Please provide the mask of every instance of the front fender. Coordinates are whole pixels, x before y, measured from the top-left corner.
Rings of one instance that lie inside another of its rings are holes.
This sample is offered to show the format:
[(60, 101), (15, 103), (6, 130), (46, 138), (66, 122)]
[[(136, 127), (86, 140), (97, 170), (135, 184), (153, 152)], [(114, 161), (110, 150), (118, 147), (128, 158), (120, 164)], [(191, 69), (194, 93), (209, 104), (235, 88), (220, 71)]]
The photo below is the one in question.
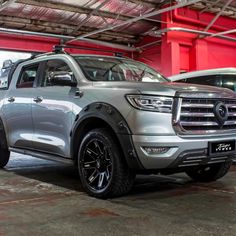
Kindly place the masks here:
[[(115, 134), (119, 142), (126, 160), (126, 161), (130, 168), (135, 169), (144, 169), (140, 163), (133, 144), (132, 137), (132, 133), (127, 123), (124, 118), (117, 109), (109, 104), (105, 103), (92, 103), (84, 108), (77, 116), (75, 120), (75, 123), (72, 130), (71, 137), (72, 141), (71, 142), (72, 145), (71, 150), (76, 150), (74, 145), (79, 145), (85, 133), (83, 132), (89, 125), (92, 129), (97, 128), (93, 121), (100, 120), (104, 123), (110, 127)], [(72, 156), (74, 156), (78, 153), (73, 153)]]

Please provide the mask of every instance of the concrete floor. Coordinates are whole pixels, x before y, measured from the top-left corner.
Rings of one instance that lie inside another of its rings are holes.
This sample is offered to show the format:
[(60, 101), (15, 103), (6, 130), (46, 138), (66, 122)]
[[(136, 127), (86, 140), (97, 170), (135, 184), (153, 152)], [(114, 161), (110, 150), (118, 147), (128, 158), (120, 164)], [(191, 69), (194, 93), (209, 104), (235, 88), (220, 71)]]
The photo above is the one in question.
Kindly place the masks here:
[(72, 235), (84, 235), (88, 236), (109, 235), (143, 235), (147, 236), (162, 235), (202, 235), (236, 235), (236, 166), (232, 167), (231, 172), (222, 180), (209, 184), (200, 184), (192, 182), (183, 174), (170, 177), (152, 176), (138, 176), (135, 186), (131, 193), (127, 196), (120, 198), (108, 200), (100, 200), (87, 196), (81, 189), (77, 173), (73, 168), (59, 164), (16, 154), (12, 154), (12, 158), (5, 170), (0, 170), (0, 236), (7, 235), (28, 235), (32, 236), (59, 235), (67, 236)]

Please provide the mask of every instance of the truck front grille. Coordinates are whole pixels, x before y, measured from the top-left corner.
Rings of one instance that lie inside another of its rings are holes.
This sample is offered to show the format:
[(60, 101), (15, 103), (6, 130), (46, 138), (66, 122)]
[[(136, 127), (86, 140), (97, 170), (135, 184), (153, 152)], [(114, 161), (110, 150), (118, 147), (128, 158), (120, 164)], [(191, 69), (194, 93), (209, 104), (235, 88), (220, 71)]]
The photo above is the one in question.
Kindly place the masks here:
[[(178, 119), (177, 124), (182, 131), (188, 133), (199, 133), (202, 131), (209, 132), (236, 130), (236, 100), (228, 99), (204, 99), (188, 98), (179, 99), (179, 104)], [(215, 109), (216, 105), (220, 103), (227, 108), (227, 118), (224, 122), (220, 123), (217, 117)]]

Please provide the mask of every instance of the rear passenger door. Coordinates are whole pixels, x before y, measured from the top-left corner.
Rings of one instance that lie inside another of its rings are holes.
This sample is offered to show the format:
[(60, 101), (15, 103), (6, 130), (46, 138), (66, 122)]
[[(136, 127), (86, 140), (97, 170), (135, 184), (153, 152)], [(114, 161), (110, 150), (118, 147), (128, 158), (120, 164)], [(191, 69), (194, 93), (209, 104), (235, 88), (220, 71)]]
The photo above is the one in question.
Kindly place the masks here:
[[(37, 64), (26, 65), (16, 70), (12, 81), (6, 95), (6, 99), (4, 100), (3, 111), (4, 118), (7, 130), (8, 140), (9, 146), (12, 147), (28, 149), (32, 149), (33, 128), (32, 113), (32, 102), (34, 86), (39, 74), (40, 63), (35, 63)], [(19, 74), (18, 78), (15, 77)]]
[(44, 62), (44, 67), (42, 77), (39, 83), (37, 88), (35, 88), (33, 102), (32, 110), (32, 114), (34, 126), (34, 131), (33, 145), (34, 149), (43, 152), (61, 156), (66, 157), (70, 157), (70, 135), (72, 124), (73, 116), (72, 111), (73, 105), (73, 101), (76, 89), (75, 87), (67, 86), (55, 86), (50, 82), (53, 74), (61, 71), (73, 73), (66, 61), (59, 59), (52, 59)]

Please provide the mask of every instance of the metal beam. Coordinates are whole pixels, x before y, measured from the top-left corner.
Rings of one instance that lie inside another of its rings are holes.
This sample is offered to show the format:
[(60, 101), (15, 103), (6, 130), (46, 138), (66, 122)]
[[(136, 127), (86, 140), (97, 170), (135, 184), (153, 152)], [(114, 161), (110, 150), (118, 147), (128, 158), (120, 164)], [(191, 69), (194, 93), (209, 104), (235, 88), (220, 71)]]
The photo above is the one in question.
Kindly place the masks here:
[[(57, 3), (49, 1), (35, 0), (15, 0), (16, 2), (21, 4), (47, 8), (56, 10), (67, 11), (75, 13), (84, 14), (88, 15), (94, 10), (90, 8), (76, 6), (63, 3)], [(132, 16), (121, 14), (118, 15), (115, 13), (107, 11), (99, 10), (92, 15), (97, 16), (102, 16), (106, 18), (115, 19), (117, 19), (117, 16), (119, 16), (119, 20), (125, 21), (133, 18)], [(146, 23), (150, 23), (149, 24), (154, 21), (154, 22), (156, 21), (151, 19), (147, 19), (142, 22)]]
[(167, 7), (166, 8), (155, 11), (152, 12), (141, 16), (137, 17), (134, 18), (121, 23), (116, 25), (111, 26), (88, 33), (80, 36), (75, 39), (68, 41), (68, 43), (71, 42), (75, 41), (79, 39), (85, 38), (93, 35), (96, 34), (111, 30), (118, 28), (125, 25), (134, 23), (140, 20), (146, 19), (146, 18), (158, 15), (162, 13), (164, 13), (175, 9), (193, 4), (198, 2), (202, 0), (191, 0), (189, 1), (177, 4), (173, 6)]
[(204, 31), (208, 31), (211, 27), (213, 25), (223, 12), (229, 5), (233, 0), (228, 0), (227, 2), (222, 8), (216, 15), (204, 30)]
[(87, 23), (87, 22), (91, 17), (92, 16), (97, 13), (99, 9), (103, 7), (108, 1), (109, 1), (111, 0), (104, 0), (104, 1), (89, 13), (84, 20), (81, 21), (77, 26), (73, 32), (78, 31), (83, 25)]
[(208, 10), (209, 10), (220, 2), (222, 0), (216, 0), (216, 2), (214, 2), (210, 3), (210, 4), (200, 11), (200, 13), (202, 13)]
[[(132, 3), (139, 5), (146, 6), (146, 7), (155, 9), (159, 7), (160, 5), (160, 3), (151, 2), (151, 1), (135, 0), (122, 0), (124, 1)], [(168, 0), (169, 4), (171, 2)], [(162, 3), (161, 5), (163, 5)]]
[[(75, 37), (71, 36), (62, 35), (46, 33), (37, 32), (31, 31), (21, 30), (2, 28), (0, 28), (0, 32), (10, 34), (23, 35), (40, 36), (40, 37), (55, 38), (59, 39), (68, 40), (75, 39)], [(138, 51), (138, 49), (134, 47), (130, 47), (118, 44), (113, 43), (109, 43), (96, 40), (88, 39), (82, 39), (79, 41), (86, 41), (93, 44), (98, 45), (104, 46), (112, 48), (119, 49), (127, 51), (132, 51), (130, 52)]]
[[(75, 31), (76, 25), (72, 25), (72, 21), (70, 25), (66, 24), (53, 22), (49, 22), (44, 20), (37, 20), (33, 19), (30, 17), (26, 16), (25, 18), (13, 16), (4, 15), (0, 15), (0, 25), (1, 25), (6, 28), (8, 27), (13, 28), (27, 28), (27, 30), (40, 31), (45, 31), (43, 32), (52, 31), (49, 33), (55, 32), (63, 34), (67, 34), (73, 36), (79, 35), (77, 34), (73, 34), (71, 33)], [(118, 39), (121, 41), (126, 41), (130, 43), (136, 43), (137, 41), (136, 37), (137, 36), (124, 33), (110, 31), (105, 33), (101, 35), (104, 39), (105, 37)], [(77, 33), (81, 34), (96, 30), (96, 28), (95, 28), (84, 26)]]

